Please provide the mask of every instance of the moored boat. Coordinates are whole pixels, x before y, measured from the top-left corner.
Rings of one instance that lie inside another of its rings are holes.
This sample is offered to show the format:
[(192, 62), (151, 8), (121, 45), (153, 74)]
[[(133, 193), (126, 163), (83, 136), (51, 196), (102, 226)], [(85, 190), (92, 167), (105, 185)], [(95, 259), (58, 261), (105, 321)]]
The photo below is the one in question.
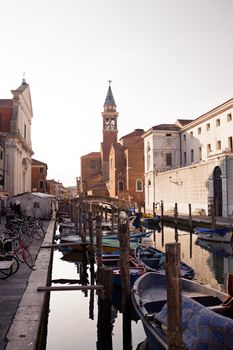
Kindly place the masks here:
[[(228, 286), (228, 294), (186, 279), (182, 279), (182, 329), (184, 348), (189, 350), (200, 349), (233, 349), (232, 338), (233, 340), (233, 295), (232, 282)], [(167, 291), (166, 276), (155, 272), (148, 272), (137, 279), (134, 284), (132, 290), (132, 301), (136, 311), (142, 322), (148, 341), (150, 349), (162, 350), (168, 348), (168, 340), (166, 331), (167, 323)]]
[[(165, 274), (165, 272), (166, 254), (163, 252), (151, 246), (145, 246), (143, 244), (136, 246), (135, 253), (135, 257), (144, 265), (147, 270), (148, 271), (152, 271), (157, 272), (163, 274)], [(193, 279), (195, 275), (195, 273), (192, 267), (181, 261), (180, 266), (181, 277), (189, 279)]]
[[(120, 258), (120, 254), (118, 251), (117, 253), (109, 254), (103, 254), (102, 257), (102, 261), (103, 265), (107, 267), (112, 269), (113, 273), (113, 284), (120, 286), (121, 284), (121, 275)], [(129, 267), (130, 279), (131, 287), (137, 278), (146, 272), (145, 266), (141, 264), (138, 260), (131, 256), (129, 256)]]
[(211, 229), (212, 228), (196, 227), (194, 230), (194, 231), (197, 235), (197, 237), (201, 240), (211, 241), (215, 242), (232, 243), (233, 243), (233, 232), (231, 227), (226, 226), (226, 227)]

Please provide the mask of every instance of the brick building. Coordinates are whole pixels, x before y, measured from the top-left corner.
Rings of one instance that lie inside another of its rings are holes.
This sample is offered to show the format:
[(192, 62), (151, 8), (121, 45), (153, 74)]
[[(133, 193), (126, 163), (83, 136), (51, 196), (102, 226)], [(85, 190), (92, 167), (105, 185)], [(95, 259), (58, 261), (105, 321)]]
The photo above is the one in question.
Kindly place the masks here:
[(47, 182), (46, 184), (47, 178), (47, 168), (48, 170), (47, 164), (32, 158), (32, 163), (31, 167), (32, 173), (32, 177), (31, 181), (32, 185), (32, 192), (39, 192), (46, 193), (47, 191)]

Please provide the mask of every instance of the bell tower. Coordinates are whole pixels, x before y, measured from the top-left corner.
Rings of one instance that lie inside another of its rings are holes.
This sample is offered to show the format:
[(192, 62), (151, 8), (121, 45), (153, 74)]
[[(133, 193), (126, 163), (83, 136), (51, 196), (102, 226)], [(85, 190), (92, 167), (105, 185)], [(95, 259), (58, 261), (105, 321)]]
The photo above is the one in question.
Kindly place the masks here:
[(117, 142), (117, 134), (118, 136), (117, 123), (118, 113), (116, 110), (116, 106), (114, 98), (112, 93), (111, 86), (111, 80), (109, 80), (109, 85), (104, 105), (104, 111), (102, 112), (103, 124), (103, 141), (101, 144), (102, 169), (103, 176), (103, 180), (106, 181), (109, 179), (109, 155), (110, 149), (112, 144), (116, 144)]

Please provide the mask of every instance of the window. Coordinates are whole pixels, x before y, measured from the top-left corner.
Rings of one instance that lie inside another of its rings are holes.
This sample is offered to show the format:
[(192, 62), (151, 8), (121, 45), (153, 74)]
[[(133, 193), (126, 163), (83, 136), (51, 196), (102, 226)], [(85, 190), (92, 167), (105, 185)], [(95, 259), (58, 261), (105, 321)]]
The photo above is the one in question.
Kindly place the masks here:
[(198, 149), (199, 157), (200, 162), (202, 159), (202, 148), (201, 145)]
[(166, 164), (167, 166), (171, 166), (172, 164), (172, 154), (170, 153), (166, 153)]
[(216, 119), (216, 126), (220, 126), (220, 119)]
[(186, 134), (184, 134), (183, 137), (183, 141), (186, 141)]
[(219, 139), (216, 143), (216, 148), (217, 150), (221, 150), (221, 142)]
[(194, 161), (194, 152), (193, 148), (190, 152), (191, 162), (192, 164)]
[(118, 190), (120, 191), (124, 191), (124, 182), (121, 180), (119, 180), (118, 185)]
[(232, 137), (229, 137), (228, 140), (228, 146), (231, 153), (233, 150), (233, 144)]
[(210, 130), (210, 123), (206, 124), (206, 129), (207, 131)]
[(91, 169), (96, 169), (96, 160), (92, 160), (91, 159), (90, 164)]
[(207, 157), (211, 151), (211, 144), (207, 144)]
[(44, 182), (42, 181), (40, 181), (39, 184), (40, 189), (43, 189), (44, 185)]
[(165, 137), (169, 137), (173, 136), (169, 133), (165, 135), (167, 136)]
[(185, 166), (187, 163), (187, 155), (185, 151), (184, 153), (184, 160), (183, 161)]
[(43, 173), (43, 167), (40, 167), (40, 171), (39, 169), (40, 173)]
[(228, 114), (227, 115), (227, 119), (228, 123), (230, 121), (232, 121), (232, 114), (230, 113)]
[(136, 191), (138, 192), (142, 192), (143, 191), (142, 180), (141, 179), (137, 179), (136, 182)]
[(198, 129), (198, 133), (200, 136), (201, 132), (201, 127), (199, 127)]
[(190, 132), (190, 137), (193, 137), (193, 131)]
[(3, 151), (1, 149), (0, 154), (0, 158), (2, 161), (3, 157)]
[(150, 166), (151, 159), (150, 156), (150, 145), (148, 141), (147, 146), (147, 170), (149, 170)]
[(27, 135), (26, 134), (26, 124), (24, 124), (24, 137), (25, 139)]

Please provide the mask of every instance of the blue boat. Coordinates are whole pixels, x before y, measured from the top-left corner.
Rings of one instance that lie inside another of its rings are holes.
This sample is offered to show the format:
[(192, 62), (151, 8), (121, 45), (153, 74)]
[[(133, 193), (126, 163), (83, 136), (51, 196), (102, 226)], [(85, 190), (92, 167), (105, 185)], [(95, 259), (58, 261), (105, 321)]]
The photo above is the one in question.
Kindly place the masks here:
[(199, 239), (209, 241), (219, 242), (228, 243), (233, 243), (233, 232), (231, 227), (225, 226), (226, 227), (216, 228), (215, 229), (200, 227), (196, 227), (194, 230), (194, 231), (197, 235)]
[[(232, 287), (228, 289), (228, 294), (186, 279), (182, 279), (182, 330), (184, 349), (192, 350), (201, 349), (233, 349), (233, 291)], [(150, 350), (154, 349), (159, 350), (168, 349), (167, 325), (167, 291), (166, 276), (155, 272), (148, 272), (136, 280), (133, 286), (131, 295), (133, 304), (136, 311), (142, 322), (148, 341)]]
[[(144, 265), (148, 272), (149, 271), (153, 271), (158, 273), (165, 274), (165, 272), (166, 254), (163, 252), (151, 246), (148, 246), (138, 245), (135, 250), (135, 257)], [(193, 279), (195, 275), (195, 273), (192, 267), (185, 263), (181, 261), (180, 267), (181, 277), (188, 279)]]

